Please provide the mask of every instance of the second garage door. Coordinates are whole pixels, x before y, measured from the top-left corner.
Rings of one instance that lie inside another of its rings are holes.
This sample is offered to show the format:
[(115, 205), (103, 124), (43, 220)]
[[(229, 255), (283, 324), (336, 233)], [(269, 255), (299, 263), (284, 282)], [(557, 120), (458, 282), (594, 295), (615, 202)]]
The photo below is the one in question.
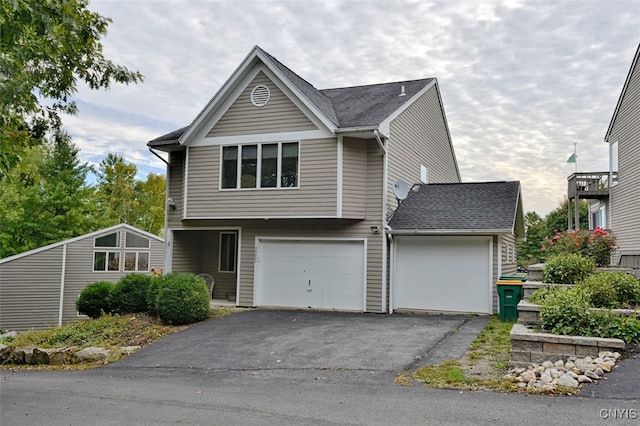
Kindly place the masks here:
[(462, 312), (492, 313), (492, 276), (491, 237), (441, 237), (399, 236), (394, 239), (395, 249), (394, 258), (393, 309), (408, 309)]
[(363, 311), (364, 307), (365, 287), (365, 242), (361, 240), (300, 240), (259, 238), (257, 242), (256, 262), (254, 282), (254, 305), (259, 306), (274, 306)]

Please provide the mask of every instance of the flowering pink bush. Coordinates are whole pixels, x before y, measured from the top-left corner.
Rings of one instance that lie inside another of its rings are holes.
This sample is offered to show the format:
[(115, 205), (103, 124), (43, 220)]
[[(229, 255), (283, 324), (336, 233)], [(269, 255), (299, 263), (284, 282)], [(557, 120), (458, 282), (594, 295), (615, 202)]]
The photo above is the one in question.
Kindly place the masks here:
[(615, 237), (599, 227), (592, 231), (584, 230), (579, 230), (560, 232), (554, 229), (554, 236), (550, 238), (547, 235), (544, 239), (541, 251), (547, 254), (569, 254), (573, 253), (592, 258), (595, 260), (597, 266), (605, 266), (609, 264), (611, 253), (615, 245)]

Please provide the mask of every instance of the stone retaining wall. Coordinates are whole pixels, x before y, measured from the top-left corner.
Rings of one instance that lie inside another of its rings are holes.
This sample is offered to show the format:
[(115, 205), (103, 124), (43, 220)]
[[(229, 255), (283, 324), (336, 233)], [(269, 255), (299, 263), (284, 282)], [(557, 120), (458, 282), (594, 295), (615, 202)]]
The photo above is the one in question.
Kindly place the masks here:
[(571, 357), (591, 357), (596, 358), (600, 352), (613, 352), (625, 349), (625, 342), (619, 339), (574, 336), (565, 336), (546, 333), (536, 333), (530, 328), (522, 324), (514, 324), (510, 333), (511, 343), (511, 359), (510, 366), (515, 367), (527, 367), (533, 363), (541, 363), (548, 360), (552, 361), (561, 360), (566, 361)]

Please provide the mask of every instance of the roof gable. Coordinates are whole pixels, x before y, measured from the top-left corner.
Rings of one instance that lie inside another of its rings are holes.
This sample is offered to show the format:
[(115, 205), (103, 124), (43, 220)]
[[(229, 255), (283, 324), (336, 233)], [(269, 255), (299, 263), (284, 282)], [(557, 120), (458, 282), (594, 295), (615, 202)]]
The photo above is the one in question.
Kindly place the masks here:
[(615, 123), (622, 104), (625, 97), (634, 73), (635, 72), (640, 72), (640, 43), (637, 48), (630, 68), (617, 103), (606, 134), (604, 138), (605, 142), (610, 142), (609, 139)]
[(158, 241), (163, 242), (163, 238), (127, 224), (123, 223), (85, 234), (66, 240), (44, 246), (8, 257), (0, 259), (0, 264), (6, 263), (14, 260), (58, 247), (76, 242), (82, 240), (95, 237), (99, 235), (114, 231), (123, 230), (127, 230), (141, 234), (147, 237)]
[(519, 237), (524, 237), (524, 230), (520, 184), (517, 180), (510, 182), (452, 183), (444, 184), (417, 184), (413, 186), (407, 198), (399, 205), (389, 223), (393, 231), (436, 231), (469, 232), (514, 233)]
[(229, 107), (233, 100), (229, 98), (238, 95), (238, 90), (244, 90), (240, 86), (255, 67), (261, 64), (276, 79), (322, 124), (333, 133), (344, 129), (363, 128), (374, 129), (392, 118), (409, 105), (436, 82), (434, 78), (368, 85), (318, 90), (267, 52), (256, 45), (249, 54), (189, 126), (169, 133), (152, 140), (148, 143), (149, 147), (170, 150), (170, 147), (186, 143), (196, 135), (208, 132), (207, 124), (212, 118), (215, 112)]

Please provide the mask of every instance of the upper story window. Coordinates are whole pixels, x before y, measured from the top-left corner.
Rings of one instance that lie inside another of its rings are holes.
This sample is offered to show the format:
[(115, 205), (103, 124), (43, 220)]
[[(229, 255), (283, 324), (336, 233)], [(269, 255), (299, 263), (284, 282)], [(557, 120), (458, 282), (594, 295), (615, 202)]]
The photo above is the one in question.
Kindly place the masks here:
[(126, 232), (125, 241), (125, 248), (150, 248), (150, 241), (149, 239), (130, 232)]
[(221, 189), (289, 188), (298, 187), (299, 163), (299, 142), (281, 142), (279, 143), (269, 143), (229, 146), (222, 147)]

